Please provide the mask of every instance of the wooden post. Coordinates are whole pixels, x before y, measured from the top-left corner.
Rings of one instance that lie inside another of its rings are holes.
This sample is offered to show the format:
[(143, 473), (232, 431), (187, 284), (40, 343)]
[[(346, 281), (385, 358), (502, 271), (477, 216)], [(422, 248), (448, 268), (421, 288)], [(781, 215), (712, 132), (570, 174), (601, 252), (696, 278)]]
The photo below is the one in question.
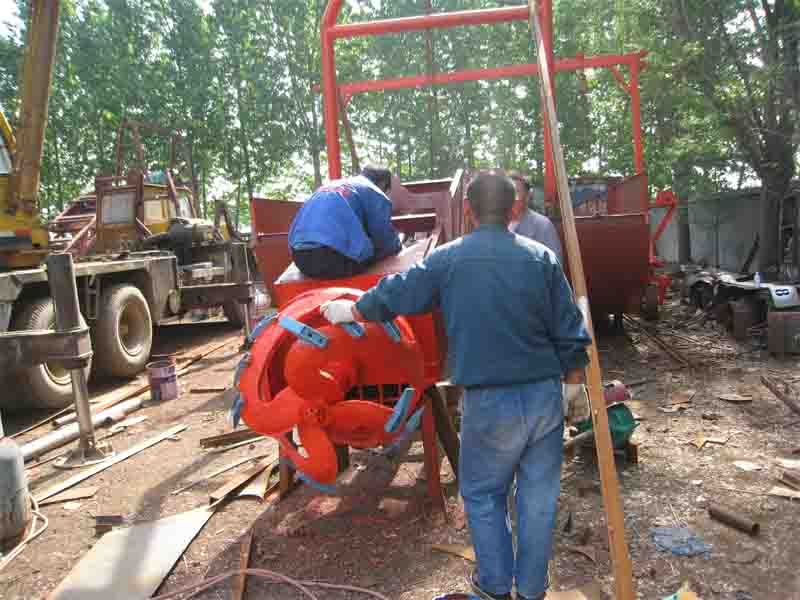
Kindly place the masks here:
[(446, 513), (445, 501), (440, 481), (440, 463), (438, 453), (435, 418), (431, 397), (426, 395), (424, 399), (425, 403), (422, 419), (422, 430), (425, 471), (429, 496), (435, 508), (437, 508)]
[(447, 408), (447, 404), (444, 397), (439, 389), (434, 385), (427, 389), (425, 393), (431, 404), (437, 432), (440, 441), (453, 471), (456, 480), (458, 480), (460, 445), (459, 437)]
[(529, 0), (530, 21), (538, 58), (542, 103), (551, 136), (551, 144), (555, 166), (557, 187), (568, 260), (572, 281), (572, 285), (592, 339), (592, 343), (588, 350), (590, 359), (586, 374), (594, 428), (603, 499), (606, 513), (609, 543), (613, 565), (615, 585), (615, 599), (620, 600), (633, 600), (636, 596), (634, 588), (631, 563), (625, 538), (624, 519), (606, 407), (601, 379), (601, 372), (589, 306), (586, 283), (577, 235), (566, 170), (552, 91), (550, 71), (539, 18), (539, 1)]

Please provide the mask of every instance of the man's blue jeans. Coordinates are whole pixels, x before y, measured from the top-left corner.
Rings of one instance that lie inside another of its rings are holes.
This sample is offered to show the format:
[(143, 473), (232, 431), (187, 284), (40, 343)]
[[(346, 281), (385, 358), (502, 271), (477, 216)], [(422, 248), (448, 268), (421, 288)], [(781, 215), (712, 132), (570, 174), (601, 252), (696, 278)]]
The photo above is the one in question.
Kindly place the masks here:
[[(495, 594), (509, 593), (515, 581), (518, 595), (534, 599), (546, 591), (548, 563), (550, 559), (560, 486), (560, 474), (563, 457), (563, 415), (560, 379), (554, 378), (533, 383), (469, 389), (465, 391), (461, 430), (460, 485), (478, 565), (478, 583), (483, 590)], [(515, 475), (517, 479), (517, 554), (515, 559), (511, 533), (507, 524), (507, 498)]]

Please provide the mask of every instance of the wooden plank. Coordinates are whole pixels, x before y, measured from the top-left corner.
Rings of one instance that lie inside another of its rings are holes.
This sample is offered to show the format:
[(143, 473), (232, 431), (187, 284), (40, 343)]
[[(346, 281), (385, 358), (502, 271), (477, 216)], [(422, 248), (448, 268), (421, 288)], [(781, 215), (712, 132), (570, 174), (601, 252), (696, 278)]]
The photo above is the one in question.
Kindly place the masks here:
[(200, 440), (200, 444), (201, 448), (211, 448), (223, 446), (250, 440), (264, 435), (260, 433), (249, 429), (240, 429), (218, 435), (206, 437)]
[(247, 439), (240, 442), (229, 445), (209, 449), (209, 453), (219, 453), (226, 452), (233, 449), (247, 445), (251, 445), (268, 439), (268, 436), (261, 435), (251, 439)]
[(212, 504), (226, 498), (229, 495), (247, 483), (266, 469), (271, 467), (276, 461), (265, 460), (258, 463), (243, 473), (236, 476), (212, 492), (209, 497), (209, 500)]
[(158, 435), (132, 447), (123, 452), (95, 465), (84, 471), (82, 471), (62, 482), (56, 483), (43, 491), (34, 495), (37, 502), (41, 504), (45, 500), (77, 484), (132, 456), (154, 445), (187, 429), (188, 425), (177, 425), (165, 431)]
[(539, 4), (538, 0), (529, 0), (529, 16), (539, 67), (539, 80), (544, 112), (549, 126), (550, 138), (557, 179), (557, 187), (568, 260), (573, 288), (593, 342), (588, 350), (590, 361), (587, 370), (587, 384), (591, 406), (602, 492), (607, 521), (609, 544), (613, 566), (615, 594), (616, 600), (632, 600), (637, 596), (634, 587), (631, 562), (625, 537), (625, 526), (618, 477), (615, 464), (606, 405), (604, 398), (599, 357), (589, 305), (587, 288), (575, 223), (565, 163), (560, 138), (549, 65), (549, 57), (546, 52), (541, 30)]
[(223, 473), (231, 470), (243, 464), (266, 457), (270, 454), (265, 453), (260, 455), (250, 457), (246, 457), (224, 466), (207, 475), (193, 481), (171, 492), (171, 495), (176, 495), (188, 490), (195, 486)]
[(250, 558), (254, 533), (252, 526), (246, 535), (240, 549), (240, 572), (234, 578), (232, 585), (232, 600), (242, 600), (246, 591), (247, 577), (246, 571), (249, 567)]

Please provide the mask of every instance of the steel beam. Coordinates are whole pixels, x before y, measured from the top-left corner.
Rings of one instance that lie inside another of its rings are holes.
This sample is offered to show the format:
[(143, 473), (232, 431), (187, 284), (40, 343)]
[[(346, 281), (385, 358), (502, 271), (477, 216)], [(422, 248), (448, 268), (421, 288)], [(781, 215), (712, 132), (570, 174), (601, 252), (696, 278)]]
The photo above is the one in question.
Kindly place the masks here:
[(335, 25), (329, 30), (332, 37), (338, 39), (435, 29), (450, 28), (460, 26), (478, 25), (527, 20), (529, 12), (528, 6), (514, 6), (508, 7), (458, 11), (436, 14)]

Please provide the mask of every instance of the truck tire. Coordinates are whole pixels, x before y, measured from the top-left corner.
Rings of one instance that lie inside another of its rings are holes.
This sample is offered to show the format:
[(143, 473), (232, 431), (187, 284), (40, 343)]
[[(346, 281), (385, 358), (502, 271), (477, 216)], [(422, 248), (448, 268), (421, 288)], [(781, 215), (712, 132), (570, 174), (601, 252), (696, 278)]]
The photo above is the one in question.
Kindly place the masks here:
[[(49, 409), (60, 409), (71, 405), (73, 401), (73, 393), (70, 374), (68, 370), (56, 365), (42, 364), (19, 371), (12, 379), (20, 388), (21, 395), (14, 397), (23, 399), (18, 406), (3, 407), (12, 410), (26, 408)], [(14, 318), (10, 329), (21, 330), (55, 329), (55, 309), (51, 298), (42, 298), (31, 302)], [(90, 376), (91, 362), (85, 369), (86, 377)]]
[(225, 316), (231, 325), (239, 329), (243, 328), (245, 324), (245, 315), (243, 305), (235, 301), (228, 301), (223, 304), (223, 311)]
[(145, 298), (138, 288), (129, 284), (119, 284), (108, 288), (102, 295), (98, 312), (98, 317), (93, 334), (96, 366), (103, 375), (118, 377), (133, 377), (144, 369), (150, 355), (153, 338), (153, 326), (149, 307)]
[(643, 300), (642, 309), (642, 314), (645, 319), (649, 321), (655, 321), (659, 320), (659, 297), (660, 291), (657, 285), (653, 284), (649, 284), (646, 288)]

